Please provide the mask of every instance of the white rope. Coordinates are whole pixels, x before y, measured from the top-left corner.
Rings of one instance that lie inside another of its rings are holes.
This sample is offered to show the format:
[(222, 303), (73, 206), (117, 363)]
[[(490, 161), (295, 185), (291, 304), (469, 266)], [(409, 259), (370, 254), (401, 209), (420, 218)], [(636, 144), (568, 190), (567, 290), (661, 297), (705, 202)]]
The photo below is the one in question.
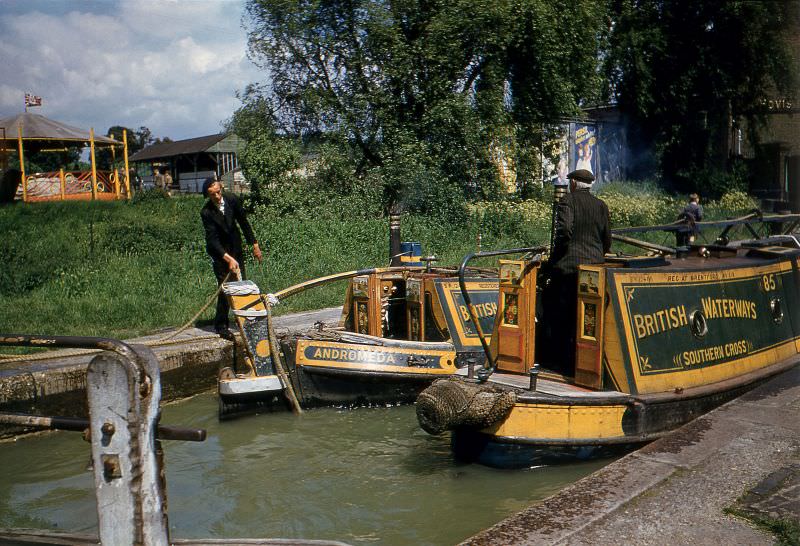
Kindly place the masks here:
[(227, 282), (222, 285), (224, 293), (231, 296), (259, 295), (261, 292), (258, 286), (253, 281), (235, 281), (233, 282)]
[(240, 310), (233, 310), (234, 315), (247, 318), (251, 318), (266, 317), (267, 313), (265, 309), (258, 310), (248, 309), (244, 309)]

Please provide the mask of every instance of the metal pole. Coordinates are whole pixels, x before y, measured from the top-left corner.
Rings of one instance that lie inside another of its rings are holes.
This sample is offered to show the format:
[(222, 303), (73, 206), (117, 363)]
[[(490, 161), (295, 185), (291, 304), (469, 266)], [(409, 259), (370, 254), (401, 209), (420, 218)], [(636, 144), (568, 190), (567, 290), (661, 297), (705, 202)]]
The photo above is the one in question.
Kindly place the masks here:
[(23, 142), (22, 135), (22, 126), (21, 122), (18, 126), (18, 140), (19, 160), (21, 175), (21, 182), (23, 190), (23, 202), (27, 202), (27, 181), (24, 164)]
[(125, 177), (125, 184), (126, 188), (127, 198), (129, 201), (131, 198), (130, 182), (129, 167), (128, 150), (127, 139), (127, 130), (123, 128), (123, 137), (124, 155)]
[(60, 168), (59, 174), (60, 184), (60, 191), (61, 201), (65, 200), (65, 178), (64, 169)]
[(92, 127), (90, 130), (90, 152), (91, 162), (92, 184), (92, 200), (96, 200), (97, 188), (97, 177), (95, 157), (95, 150), (94, 131)]
[(400, 248), (401, 237), (400, 228), (401, 220), (400, 207), (395, 204), (391, 207), (389, 218), (390, 242), (390, 266), (397, 266), (401, 265)]

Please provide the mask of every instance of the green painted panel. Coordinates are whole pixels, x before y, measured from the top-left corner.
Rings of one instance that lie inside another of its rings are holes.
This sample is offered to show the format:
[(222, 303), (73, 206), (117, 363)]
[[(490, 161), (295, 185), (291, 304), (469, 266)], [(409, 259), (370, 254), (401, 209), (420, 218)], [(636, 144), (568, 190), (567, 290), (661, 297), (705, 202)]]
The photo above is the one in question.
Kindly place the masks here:
[[(748, 268), (746, 275), (742, 270), (655, 272), (649, 279), (644, 272), (631, 273), (624, 270), (609, 270), (609, 279), (620, 329), (627, 322), (630, 328), (630, 339), (621, 331), (620, 336), (625, 342), (627, 364), (644, 376), (654, 374), (710, 367), (768, 350), (794, 337), (789, 305), (797, 300), (794, 275), (792, 271), (780, 273), (761, 268)], [(615, 279), (619, 279), (619, 295)]]

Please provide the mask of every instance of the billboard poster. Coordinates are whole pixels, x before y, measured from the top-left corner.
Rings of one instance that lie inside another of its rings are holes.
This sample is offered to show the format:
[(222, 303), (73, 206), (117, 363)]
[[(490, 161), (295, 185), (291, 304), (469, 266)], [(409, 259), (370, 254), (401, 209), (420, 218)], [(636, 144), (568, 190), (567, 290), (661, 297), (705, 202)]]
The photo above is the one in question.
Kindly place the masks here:
[(543, 181), (548, 182), (554, 185), (568, 185), (567, 175), (569, 171), (570, 158), (569, 151), (569, 125), (564, 125), (559, 128), (560, 135), (546, 142), (543, 147), (542, 160), (542, 171)]
[(585, 169), (597, 175), (597, 148), (596, 127), (592, 125), (575, 124), (573, 156), (574, 170)]

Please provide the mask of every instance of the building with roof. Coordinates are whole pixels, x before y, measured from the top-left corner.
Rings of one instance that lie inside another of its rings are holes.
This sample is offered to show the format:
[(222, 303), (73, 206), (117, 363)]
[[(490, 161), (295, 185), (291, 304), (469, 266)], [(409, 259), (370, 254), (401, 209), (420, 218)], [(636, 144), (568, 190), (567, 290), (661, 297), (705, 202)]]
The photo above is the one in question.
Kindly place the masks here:
[(130, 157), (146, 188), (152, 184), (154, 169), (158, 169), (162, 174), (169, 173), (173, 180), (173, 187), (185, 192), (200, 192), (205, 179), (215, 175), (222, 180), (226, 187), (234, 191), (243, 191), (245, 184), (241, 175), (238, 156), (245, 142), (234, 134), (216, 134), (182, 140), (156, 143), (141, 150)]

